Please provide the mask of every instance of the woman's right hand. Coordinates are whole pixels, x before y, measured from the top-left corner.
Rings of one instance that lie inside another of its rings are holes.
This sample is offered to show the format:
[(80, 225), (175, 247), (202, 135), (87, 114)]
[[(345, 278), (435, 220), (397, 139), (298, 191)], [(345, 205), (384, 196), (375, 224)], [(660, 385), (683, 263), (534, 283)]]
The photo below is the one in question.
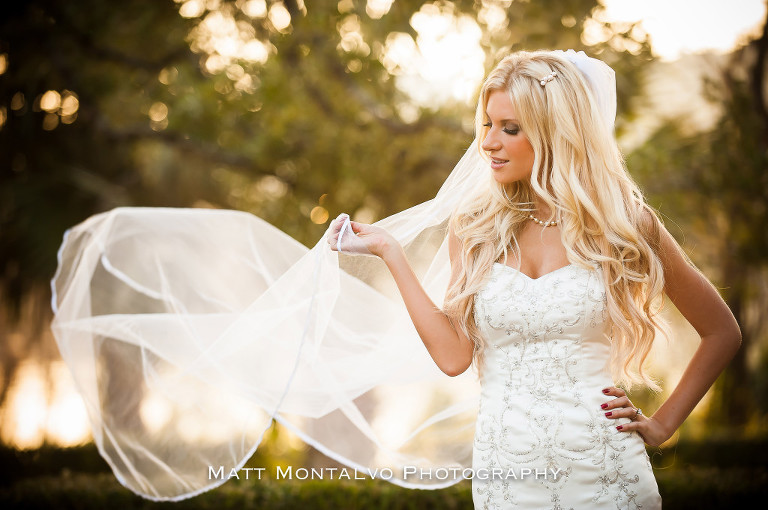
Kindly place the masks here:
[(348, 216), (344, 212), (332, 222), (329, 228), (328, 242), (332, 251), (338, 251), (338, 241), (340, 234), (342, 237), (340, 251), (346, 254), (354, 254), (373, 255), (382, 258), (393, 248), (399, 246), (396, 240), (383, 228), (350, 220), (350, 225), (342, 235), (342, 229)]

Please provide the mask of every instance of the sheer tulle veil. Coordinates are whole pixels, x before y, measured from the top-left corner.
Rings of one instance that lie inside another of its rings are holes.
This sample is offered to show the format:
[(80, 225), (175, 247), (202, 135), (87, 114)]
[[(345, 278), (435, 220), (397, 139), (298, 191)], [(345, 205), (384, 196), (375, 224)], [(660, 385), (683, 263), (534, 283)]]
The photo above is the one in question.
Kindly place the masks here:
[[(95, 444), (122, 484), (150, 500), (180, 500), (224, 483), (252, 456), (275, 419), (310, 445), (349, 468), (408, 487), (444, 487), (462, 479), (462, 470), (471, 465), (474, 422), (477, 411), (478, 380), (473, 370), (451, 379), (438, 370), (417, 334), (386, 266), (377, 257), (340, 254), (330, 249), (324, 235), (311, 250), (255, 216), (242, 212), (219, 210), (143, 208), (120, 208), (92, 217), (66, 232), (59, 254), (59, 266), (52, 282), (54, 318), (51, 328), (89, 413)], [(450, 273), (446, 233), (449, 218), (464, 197), (483, 191), (492, 182), (489, 168), (474, 141), (433, 199), (377, 222), (402, 244), (416, 273), (436, 305), (442, 305)], [(615, 84), (610, 83), (613, 111), (605, 119), (615, 115)]]
[[(419, 338), (384, 264), (378, 258), (340, 254), (329, 249), (325, 236), (310, 250), (252, 214), (223, 210), (120, 208), (93, 217), (68, 231), (59, 253), (59, 268), (53, 282), (54, 334), (88, 409), (96, 445), (124, 486), (151, 499), (180, 499), (222, 484), (223, 480), (209, 477), (209, 466), (228, 474), (243, 465), (254, 452), (274, 418), (320, 451), (343, 464), (406, 486), (445, 486), (461, 477), (439, 479), (404, 475), (404, 466), (457, 468), (470, 465), (477, 378), (471, 373), (449, 379), (435, 366)], [(378, 222), (402, 243), (414, 268), (434, 301), (441, 304), (450, 273), (444, 230), (457, 201), (489, 179), (487, 167), (473, 143), (434, 199)]]

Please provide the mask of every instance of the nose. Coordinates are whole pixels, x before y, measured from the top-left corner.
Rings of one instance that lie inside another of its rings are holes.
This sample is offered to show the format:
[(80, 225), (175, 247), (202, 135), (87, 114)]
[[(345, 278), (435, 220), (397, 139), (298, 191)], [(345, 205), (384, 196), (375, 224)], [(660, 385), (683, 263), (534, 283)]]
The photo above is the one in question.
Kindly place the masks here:
[(489, 152), (501, 149), (501, 144), (499, 140), (492, 134), (493, 130), (489, 130), (484, 139), (481, 146), (484, 151)]

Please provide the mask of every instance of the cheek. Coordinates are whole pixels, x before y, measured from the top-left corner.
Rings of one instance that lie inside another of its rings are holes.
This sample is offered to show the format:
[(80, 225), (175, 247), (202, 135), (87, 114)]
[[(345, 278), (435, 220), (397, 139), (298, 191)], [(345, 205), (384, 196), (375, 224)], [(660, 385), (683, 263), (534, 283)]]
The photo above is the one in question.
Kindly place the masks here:
[(514, 141), (510, 146), (510, 152), (522, 163), (528, 164), (528, 163), (532, 164), (534, 159), (534, 155), (532, 147), (528, 140), (524, 138), (519, 139)]

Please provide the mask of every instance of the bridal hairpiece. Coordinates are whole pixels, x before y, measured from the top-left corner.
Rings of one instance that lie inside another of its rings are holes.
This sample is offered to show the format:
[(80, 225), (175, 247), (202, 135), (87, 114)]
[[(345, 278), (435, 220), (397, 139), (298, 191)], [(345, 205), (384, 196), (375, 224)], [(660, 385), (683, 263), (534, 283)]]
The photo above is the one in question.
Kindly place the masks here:
[(550, 74), (540, 80), (540, 85), (543, 87), (549, 82), (553, 80), (557, 75), (557, 71), (552, 71)]
[(612, 131), (614, 126), (616, 116), (617, 102), (615, 73), (611, 67), (601, 60), (589, 57), (582, 51), (575, 51), (571, 49), (566, 51), (558, 50), (552, 52), (563, 57), (575, 65), (587, 81), (597, 108), (606, 126)]

